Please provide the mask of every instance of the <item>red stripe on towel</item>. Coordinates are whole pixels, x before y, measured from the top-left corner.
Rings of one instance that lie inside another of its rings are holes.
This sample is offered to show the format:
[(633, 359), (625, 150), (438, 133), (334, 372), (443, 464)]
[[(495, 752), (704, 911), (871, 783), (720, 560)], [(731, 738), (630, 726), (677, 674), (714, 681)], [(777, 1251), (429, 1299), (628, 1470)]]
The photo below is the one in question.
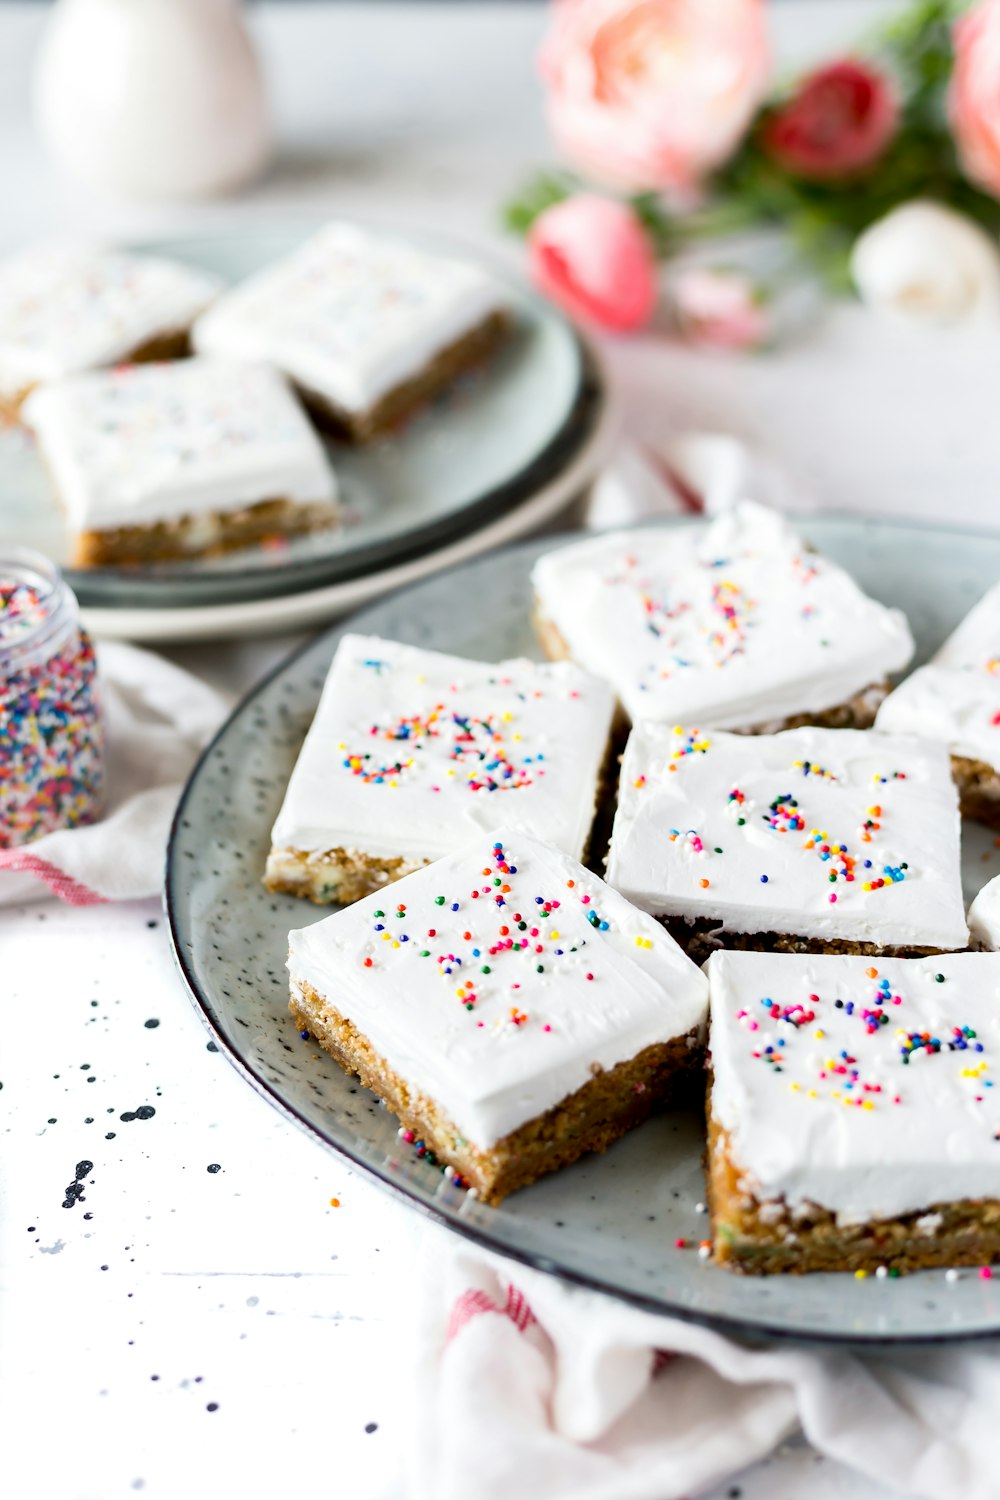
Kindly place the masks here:
[(451, 1342), (466, 1325), (475, 1318), (486, 1313), (500, 1314), (508, 1318), (520, 1332), (524, 1332), (537, 1321), (523, 1294), (511, 1284), (507, 1289), (507, 1302), (502, 1308), (480, 1289), (468, 1289), (457, 1298), (452, 1308), (446, 1332), (446, 1342)]
[(7, 870), (35, 875), (45, 883), (61, 901), (74, 906), (85, 906), (104, 903), (107, 899), (66, 874), (56, 866), (41, 857), (21, 849), (0, 850), (0, 871)]

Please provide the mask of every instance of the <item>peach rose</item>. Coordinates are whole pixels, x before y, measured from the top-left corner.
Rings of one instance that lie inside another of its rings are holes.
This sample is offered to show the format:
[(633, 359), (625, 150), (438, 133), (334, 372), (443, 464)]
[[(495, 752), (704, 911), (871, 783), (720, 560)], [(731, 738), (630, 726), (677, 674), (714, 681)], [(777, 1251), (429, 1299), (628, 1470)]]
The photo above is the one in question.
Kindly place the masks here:
[(769, 154), (790, 172), (811, 181), (834, 181), (863, 172), (882, 156), (896, 132), (899, 110), (894, 90), (885, 75), (867, 63), (846, 59), (825, 66), (806, 76), (791, 98), (768, 118), (762, 137)]
[(970, 180), (996, 197), (1000, 197), (1000, 0), (985, 0), (961, 18), (954, 28), (955, 61), (948, 99), (950, 121), (963, 171)]
[(542, 73), (548, 87), (547, 114), (557, 144), (574, 167), (597, 181), (629, 191), (688, 191), (730, 155), (747, 127), (768, 83), (769, 61), (762, 0), (555, 0), (551, 27), (541, 53)]
[(534, 222), (528, 236), (529, 270), (536, 287), (575, 319), (617, 331), (633, 330), (648, 322), (656, 306), (658, 291), (656, 262), (649, 239), (633, 211), (626, 204), (594, 194), (579, 194), (544, 211)]

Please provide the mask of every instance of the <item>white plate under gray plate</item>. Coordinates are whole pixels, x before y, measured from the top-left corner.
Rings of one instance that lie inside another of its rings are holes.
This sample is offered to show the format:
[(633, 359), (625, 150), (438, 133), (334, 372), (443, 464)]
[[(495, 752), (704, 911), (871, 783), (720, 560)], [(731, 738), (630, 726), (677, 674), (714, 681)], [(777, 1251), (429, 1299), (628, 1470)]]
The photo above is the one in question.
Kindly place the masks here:
[[(302, 1041), (287, 1012), (286, 934), (327, 914), (309, 903), (268, 893), (260, 882), (271, 826), (343, 626), (327, 631), (281, 667), (245, 700), (197, 765), (177, 812), (169, 854), (166, 896), (171, 933), (181, 971), (218, 1044), (254, 1086), (303, 1127), (458, 1232), (549, 1271), (661, 1311), (754, 1333), (855, 1342), (957, 1338), (1000, 1333), (1000, 1277), (982, 1281), (973, 1270), (948, 1283), (940, 1270), (885, 1281), (840, 1275), (742, 1277), (725, 1272), (673, 1243), (704, 1239), (708, 1225), (695, 1206), (703, 1197), (703, 1125), (695, 1115), (667, 1114), (644, 1125), (607, 1151), (541, 1181), (494, 1209), (469, 1198), (398, 1141), (395, 1119), (312, 1043)], [(1000, 573), (1000, 536), (817, 516), (802, 524), (808, 539), (850, 571), (871, 595), (907, 611), (923, 660)], [(525, 544), (423, 582), (352, 618), (350, 628), (482, 659), (538, 653), (529, 624), (531, 563), (563, 538)], [(963, 840), (968, 895), (1000, 869), (1000, 856), (988, 831), (966, 824)]]
[[(389, 437), (357, 448), (331, 439), (325, 444), (340, 481), (344, 523), (333, 530), (295, 539), (280, 549), (254, 547), (216, 558), (125, 569), (67, 570), (68, 580), (84, 605), (130, 609), (204, 605), (261, 598), (329, 585), (389, 567), (498, 520), (560, 473), (590, 436), (601, 397), (584, 346), (563, 315), (505, 272), (495, 270), (512, 323), (511, 333), (497, 353)], [(63, 564), (68, 558), (68, 536), (55, 494), (29, 434), (22, 428), (0, 428), (0, 541), (31, 545)], [(151, 242), (133, 247), (214, 272), (226, 282), (235, 282), (295, 248), (314, 226), (299, 223)], [(468, 252), (424, 236), (407, 236), (437, 249), (468, 256)]]

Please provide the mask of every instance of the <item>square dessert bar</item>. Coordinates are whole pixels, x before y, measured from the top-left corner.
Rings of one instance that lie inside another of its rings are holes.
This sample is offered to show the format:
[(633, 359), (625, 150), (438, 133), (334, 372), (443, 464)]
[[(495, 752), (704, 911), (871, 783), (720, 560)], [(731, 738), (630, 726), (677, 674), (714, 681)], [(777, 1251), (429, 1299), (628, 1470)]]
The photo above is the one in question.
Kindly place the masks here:
[(379, 1096), (410, 1131), (490, 1204), (588, 1152), (602, 1150), (654, 1110), (700, 1084), (708, 982), (665, 932), (578, 863), (530, 834), (505, 831), (479, 834), (461, 851), (402, 879), (393, 886), (290, 936), (291, 1010), (297, 1024)]
[(219, 299), (193, 330), (199, 352), (272, 362), (292, 380), (316, 417), (355, 440), (368, 440), (395, 426), (416, 407), (432, 399), (459, 374), (491, 353), (508, 328), (499, 283), (475, 265), (422, 250), (408, 243), (347, 223), (333, 222), (320, 231), (290, 256), (267, 268)]
[(57, 381), (36, 390), (24, 405), (25, 420), (34, 430), (74, 535), (74, 564), (81, 567), (146, 563), (218, 553), (329, 526), (337, 520), (335, 479), (316, 434), (280, 374), (266, 367), (192, 358), (174, 363), (131, 366)]
[(168, 260), (101, 249), (39, 246), (0, 262), (0, 417), (13, 419), (26, 395), (41, 382), (122, 362), (175, 358), (187, 352), (190, 326), (220, 290), (220, 283), (212, 276)]
[(969, 907), (967, 916), (970, 935), (970, 947), (990, 951), (1000, 950), (1000, 876), (995, 876), (981, 888)]
[(886, 698), (878, 713), (877, 726), (888, 731), (916, 734), (945, 744), (950, 752), (963, 814), (1000, 829), (1000, 583), (980, 600), (926, 666), (915, 671)]
[(707, 967), (711, 988), (709, 1142), (709, 1193), (714, 1257), (723, 1265), (748, 1272), (871, 1271), (990, 1263), (1000, 1250), (1000, 954), (965, 953), (930, 959), (869, 960), (854, 956), (797, 956), (744, 951), (714, 954)]
[(608, 882), (642, 908), (664, 919), (692, 955), (703, 958), (716, 947), (761, 947), (783, 950), (918, 954), (966, 947), (968, 940), (960, 880), (960, 824), (956, 793), (943, 747), (914, 738), (867, 731), (806, 728), (758, 737), (646, 724), (634, 728), (625, 752), (607, 871)]
[(575, 858), (582, 858), (588, 842), (603, 769), (608, 759), (613, 696), (605, 684), (568, 663), (540, 665), (523, 659), (485, 664), (373, 637), (345, 635), (338, 646), (315, 717), (300, 754), (273, 832), (264, 880), (272, 888), (326, 902), (350, 902), (458, 848), (502, 817), (506, 827), (525, 827)]
[(904, 616), (869, 599), (843, 570), (812, 551), (780, 515), (746, 501), (708, 525), (643, 528), (600, 535), (547, 553), (536, 563), (533, 574), (538, 630), (547, 656), (568, 657), (610, 681), (631, 720), (695, 723), (722, 728), (765, 731), (807, 723), (860, 728), (869, 726), (888, 687), (887, 675), (905, 667), (913, 653), (913, 642)]

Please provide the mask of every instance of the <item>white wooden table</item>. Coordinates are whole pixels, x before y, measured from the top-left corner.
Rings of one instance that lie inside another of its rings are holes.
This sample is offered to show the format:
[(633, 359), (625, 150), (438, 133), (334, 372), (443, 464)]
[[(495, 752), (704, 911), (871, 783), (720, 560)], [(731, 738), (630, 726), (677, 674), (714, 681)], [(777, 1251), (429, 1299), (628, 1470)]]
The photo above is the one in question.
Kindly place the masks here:
[[(48, 903), (0, 912), (0, 952), (5, 980), (0, 1022), (3, 1211), (0, 1232), (0, 1400), (5, 1494), (37, 1500), (121, 1500), (141, 1490), (153, 1500), (209, 1495), (400, 1495), (399, 1455), (408, 1407), (407, 1319), (421, 1293), (411, 1272), (416, 1219), (282, 1121), (213, 1052), (173, 969), (159, 908), (155, 902), (73, 911)], [(46, 7), (0, 5), (0, 253), (36, 236), (73, 229), (124, 237), (334, 211), (447, 232), (495, 246), (497, 200), (548, 153), (531, 56), (544, 18), (536, 5), (260, 5), (255, 19), (271, 75), (283, 150), (273, 176), (243, 200), (182, 210), (101, 202), (55, 176), (41, 157), (28, 120), (28, 73)], [(1000, 340), (917, 339), (879, 329), (849, 309), (773, 360), (723, 361), (693, 357), (648, 339), (610, 349), (634, 430), (649, 437), (690, 424), (732, 429), (767, 446), (824, 502), (974, 520), (990, 499), (1000, 456), (993, 408)], [(830, 0), (773, 7), (782, 55), (819, 54), (885, 6)], [(868, 1494), (799, 1449), (735, 1482), (745, 1497)], [(288, 642), (185, 650), (184, 662), (239, 691), (261, 674)], [(838, 440), (818, 445), (817, 402)]]

